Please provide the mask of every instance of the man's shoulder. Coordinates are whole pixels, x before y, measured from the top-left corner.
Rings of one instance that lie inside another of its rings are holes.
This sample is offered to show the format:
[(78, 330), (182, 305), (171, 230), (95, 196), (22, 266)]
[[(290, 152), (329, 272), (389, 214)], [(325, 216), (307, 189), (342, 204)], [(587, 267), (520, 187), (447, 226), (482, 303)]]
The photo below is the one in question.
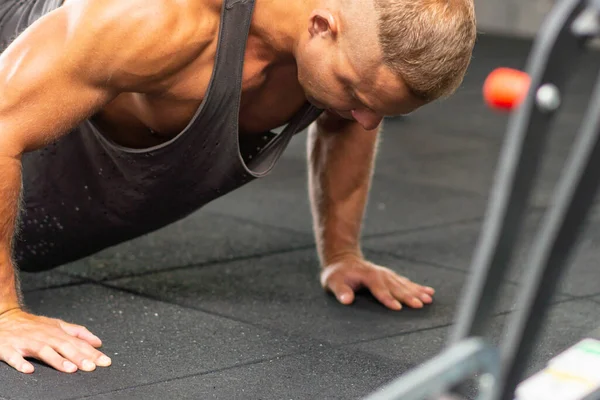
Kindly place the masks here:
[(142, 35), (147, 35), (153, 33), (165, 34), (162, 38), (164, 43), (191, 35), (211, 25), (215, 19), (215, 0), (130, 0), (126, 1), (118, 0), (64, 0), (63, 8), (67, 8), (74, 22), (85, 21), (91, 29), (95, 27), (110, 27), (117, 30), (130, 30), (134, 29)]
[(113, 71), (111, 82), (119, 88), (126, 89), (165, 78), (184, 68), (196, 59), (214, 41), (218, 27), (218, 11), (216, 15), (210, 0), (66, 0), (61, 12), (67, 14), (68, 25), (72, 27), (74, 48), (72, 51), (84, 51), (91, 52), (97, 68), (104, 68)]

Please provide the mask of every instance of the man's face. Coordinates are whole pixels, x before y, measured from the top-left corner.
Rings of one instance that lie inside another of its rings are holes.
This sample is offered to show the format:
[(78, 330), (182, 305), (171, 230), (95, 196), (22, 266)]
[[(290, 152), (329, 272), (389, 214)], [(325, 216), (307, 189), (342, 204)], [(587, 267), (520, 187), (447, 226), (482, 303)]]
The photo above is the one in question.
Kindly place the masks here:
[(344, 118), (357, 121), (367, 130), (375, 129), (386, 116), (406, 115), (420, 107), (425, 103), (413, 97), (405, 84), (384, 66), (372, 71), (363, 71), (357, 74), (349, 74), (349, 68), (339, 68), (334, 65), (318, 67), (316, 64), (312, 64), (313, 74), (309, 80), (310, 84), (305, 87), (308, 99), (316, 106), (327, 110)]
[(350, 37), (354, 32), (349, 29), (339, 32), (335, 26), (331, 27), (331, 18), (321, 18), (317, 15), (312, 29), (300, 45), (297, 59), (299, 80), (306, 94), (308, 100), (316, 106), (347, 119), (354, 120), (368, 130), (375, 129), (385, 116), (405, 115), (425, 104), (412, 95), (403, 81), (383, 65), (376, 36), (373, 32), (364, 34), (376, 37), (374, 41)]

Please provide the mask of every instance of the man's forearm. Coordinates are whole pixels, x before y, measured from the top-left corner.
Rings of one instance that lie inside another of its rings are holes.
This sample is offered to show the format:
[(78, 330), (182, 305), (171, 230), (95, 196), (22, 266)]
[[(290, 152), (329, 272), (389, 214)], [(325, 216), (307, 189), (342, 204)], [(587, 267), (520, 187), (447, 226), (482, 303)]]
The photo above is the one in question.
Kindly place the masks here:
[(21, 164), (20, 160), (12, 157), (6, 157), (0, 156), (0, 314), (10, 309), (19, 307), (21, 297), (19, 291), (17, 275), (13, 266), (11, 254), (12, 244), (18, 211), (21, 183)]
[(322, 266), (327, 266), (346, 256), (362, 257), (360, 242), (361, 227), (369, 192), (378, 138), (378, 130), (366, 131), (356, 123), (330, 120), (326, 117), (310, 127), (308, 140), (309, 192), (313, 217), (313, 223), (318, 252)]

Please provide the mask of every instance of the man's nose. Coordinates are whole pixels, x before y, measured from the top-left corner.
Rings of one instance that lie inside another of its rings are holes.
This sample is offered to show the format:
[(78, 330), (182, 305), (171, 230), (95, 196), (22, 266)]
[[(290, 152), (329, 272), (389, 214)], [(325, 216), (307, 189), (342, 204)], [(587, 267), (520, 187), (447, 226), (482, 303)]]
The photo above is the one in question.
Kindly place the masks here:
[(352, 115), (355, 120), (366, 130), (373, 130), (377, 128), (381, 124), (383, 117), (371, 111), (358, 109), (352, 111)]

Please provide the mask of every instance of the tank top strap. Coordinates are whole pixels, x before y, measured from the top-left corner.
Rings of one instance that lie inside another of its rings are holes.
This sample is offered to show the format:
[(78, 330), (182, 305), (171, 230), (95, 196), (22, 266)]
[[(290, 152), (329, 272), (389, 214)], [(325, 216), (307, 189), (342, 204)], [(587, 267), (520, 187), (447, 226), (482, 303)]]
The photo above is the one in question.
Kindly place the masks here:
[(217, 49), (211, 80), (205, 106), (211, 110), (205, 110), (205, 114), (218, 115), (222, 118), (238, 120), (241, 96), (243, 71), (247, 43), (255, 4), (255, 0), (224, 0), (221, 17)]

